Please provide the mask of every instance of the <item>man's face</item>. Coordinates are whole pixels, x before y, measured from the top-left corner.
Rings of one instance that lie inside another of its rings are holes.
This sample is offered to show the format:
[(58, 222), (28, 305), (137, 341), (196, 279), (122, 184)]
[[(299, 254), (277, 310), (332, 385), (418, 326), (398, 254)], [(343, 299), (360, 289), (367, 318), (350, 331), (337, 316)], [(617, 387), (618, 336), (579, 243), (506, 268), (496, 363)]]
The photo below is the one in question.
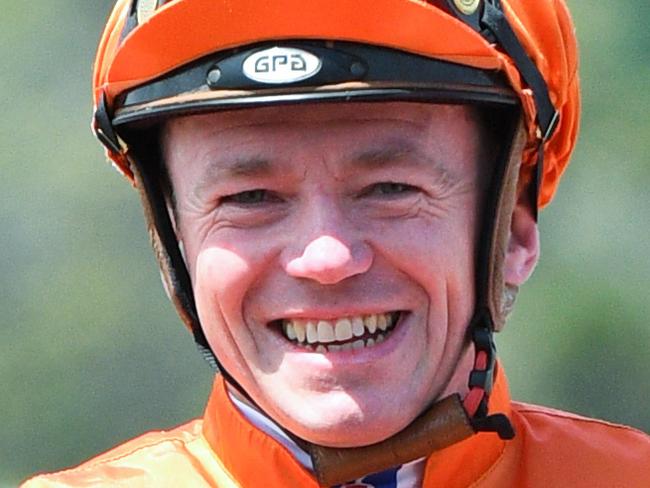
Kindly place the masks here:
[(207, 338), (225, 368), (267, 414), (300, 437), (325, 445), (349, 446), (375, 443), (401, 430), (437, 397), (463, 390), (471, 360), (465, 332), (474, 307), (474, 255), (479, 187), (478, 181), (479, 129), (473, 112), (466, 107), (403, 103), (359, 104), (281, 106), (179, 118), (168, 123), (163, 134), (165, 156), (176, 198), (177, 224), (192, 279), (199, 316)]

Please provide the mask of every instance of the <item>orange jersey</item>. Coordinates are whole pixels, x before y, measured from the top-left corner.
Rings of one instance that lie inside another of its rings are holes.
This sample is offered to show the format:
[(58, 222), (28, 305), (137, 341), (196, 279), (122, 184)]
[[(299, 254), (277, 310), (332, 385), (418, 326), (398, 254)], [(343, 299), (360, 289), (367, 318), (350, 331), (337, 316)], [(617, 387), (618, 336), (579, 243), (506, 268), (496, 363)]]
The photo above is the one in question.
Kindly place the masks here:
[[(517, 434), (513, 441), (502, 441), (493, 433), (482, 433), (431, 455), (426, 462), (422, 487), (539, 488), (562, 487), (581, 488), (650, 487), (650, 437), (636, 430), (555, 410), (510, 401), (506, 378), (500, 369), (490, 403), (490, 412), (505, 412), (512, 420)], [(195, 420), (171, 430), (147, 433), (74, 468), (54, 474), (36, 476), (24, 484), (25, 488), (52, 487), (111, 486), (257, 488), (319, 487), (311, 473), (300, 464), (284, 446), (251, 424), (232, 403), (221, 377), (217, 377), (203, 420)]]

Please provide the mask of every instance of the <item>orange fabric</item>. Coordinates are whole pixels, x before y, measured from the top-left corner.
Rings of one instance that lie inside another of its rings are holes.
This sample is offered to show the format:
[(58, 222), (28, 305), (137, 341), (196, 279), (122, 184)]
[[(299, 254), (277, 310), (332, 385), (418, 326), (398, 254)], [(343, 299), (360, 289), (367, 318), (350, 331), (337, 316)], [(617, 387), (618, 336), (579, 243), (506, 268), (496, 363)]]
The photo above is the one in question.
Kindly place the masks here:
[[(633, 429), (545, 408), (510, 402), (505, 376), (499, 371), (490, 403), (490, 412), (501, 412), (510, 416), (518, 433), (513, 441), (503, 442), (494, 434), (482, 433), (434, 454), (427, 460), (423, 487), (428, 488), (444, 487), (449, 488), (537, 488), (560, 487), (583, 488), (639, 488), (647, 485), (650, 478), (650, 437)], [(24, 488), (107, 486), (258, 488), (317, 488), (317, 483), (283, 446), (248, 423), (229, 400), (222, 378), (217, 378), (203, 420), (196, 420), (172, 430), (146, 434), (77, 467), (55, 474), (38, 476), (23, 484)]]
[[(529, 131), (529, 148), (525, 155), (524, 170), (529, 173), (536, 160), (535, 155), (538, 140), (535, 107), (530, 89), (523, 87), (521, 77), (511, 59), (463, 23), (423, 0), (332, 0), (328, 1), (280, 0), (261, 2), (254, 0), (178, 0), (165, 4), (147, 21), (132, 31), (124, 40), (120, 40), (131, 0), (119, 0), (107, 25), (97, 54), (93, 84), (95, 106), (104, 92), (111, 107), (117, 95), (213, 52), (266, 40), (297, 39), (328, 39), (354, 41), (384, 46), (476, 67), (504, 71), (522, 102)], [(552, 101), (560, 112), (560, 125), (551, 140), (546, 143), (544, 173), (539, 202), (542, 207), (551, 200), (574, 147), (578, 129), (580, 103), (577, 50), (573, 24), (563, 0), (536, 2), (528, 0), (502, 0), (503, 9), (519, 38), (547, 81)], [(129, 176), (127, 163), (114, 155), (108, 154), (117, 166)]]
[[(252, 43), (265, 39), (335, 39), (362, 42), (390, 46), (424, 54), (435, 53), (444, 58), (471, 59), (485, 68), (498, 68), (497, 63), (487, 43), (477, 34), (460, 22), (450, 20), (448, 15), (424, 2), (415, 0), (358, 0), (352, 4), (347, 0), (334, 0), (327, 2), (307, 2), (296, 0), (277, 0), (273, 2), (261, 2), (253, 0), (238, 0), (235, 9), (227, 2), (211, 0), (186, 0), (167, 4), (152, 18), (129, 35), (115, 53), (104, 79), (109, 100), (117, 93), (160, 75), (212, 52)], [(459, 38), (465, 40), (461, 45), (450, 41)]]

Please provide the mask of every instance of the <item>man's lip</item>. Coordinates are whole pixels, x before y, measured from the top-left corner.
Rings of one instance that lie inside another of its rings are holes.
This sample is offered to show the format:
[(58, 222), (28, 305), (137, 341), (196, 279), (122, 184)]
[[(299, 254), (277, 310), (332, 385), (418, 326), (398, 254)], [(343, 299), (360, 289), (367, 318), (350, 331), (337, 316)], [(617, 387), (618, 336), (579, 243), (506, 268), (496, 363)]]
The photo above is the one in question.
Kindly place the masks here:
[(357, 309), (326, 310), (318, 309), (302, 309), (298, 312), (294, 310), (288, 312), (284, 314), (279, 314), (265, 323), (272, 324), (284, 320), (326, 320), (330, 321), (343, 318), (359, 316), (386, 314), (397, 312), (411, 312), (407, 308), (396, 306), (394, 307), (369, 308)]

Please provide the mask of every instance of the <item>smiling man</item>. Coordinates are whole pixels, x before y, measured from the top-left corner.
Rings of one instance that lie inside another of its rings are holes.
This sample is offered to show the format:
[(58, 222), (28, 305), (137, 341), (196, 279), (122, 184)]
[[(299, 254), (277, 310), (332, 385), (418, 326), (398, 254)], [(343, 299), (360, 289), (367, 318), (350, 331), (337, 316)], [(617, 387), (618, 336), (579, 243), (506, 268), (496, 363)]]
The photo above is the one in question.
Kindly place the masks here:
[(511, 401), (491, 335), (502, 328), (519, 288), (531, 274), (540, 254), (536, 212), (550, 201), (576, 141), (579, 106), (576, 48), (571, 20), (562, 1), (405, 0), (305, 1), (119, 0), (98, 49), (94, 80), (95, 130), (113, 163), (139, 189), (167, 292), (205, 357), (218, 371), (204, 417), (172, 430), (146, 434), (69, 471), (35, 478), (28, 486), (77, 486), (100, 485), (258, 487), (546, 487), (643, 486), (650, 477), (650, 443), (645, 435), (629, 428)]
[[(477, 231), (477, 209), (482, 198), (479, 159), (480, 122), (469, 107), (410, 103), (328, 104), (262, 108), (179, 118), (168, 123), (163, 133), (163, 152), (174, 191), (178, 234), (183, 243), (199, 315), (207, 337), (221, 363), (262, 410), (299, 437), (327, 445), (342, 446), (376, 443), (403, 429), (436, 398), (465, 389), (472, 360), (465, 331), (474, 310), (473, 260)], [(465, 371), (451, 383), (455, 370)]]

